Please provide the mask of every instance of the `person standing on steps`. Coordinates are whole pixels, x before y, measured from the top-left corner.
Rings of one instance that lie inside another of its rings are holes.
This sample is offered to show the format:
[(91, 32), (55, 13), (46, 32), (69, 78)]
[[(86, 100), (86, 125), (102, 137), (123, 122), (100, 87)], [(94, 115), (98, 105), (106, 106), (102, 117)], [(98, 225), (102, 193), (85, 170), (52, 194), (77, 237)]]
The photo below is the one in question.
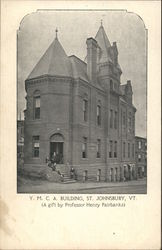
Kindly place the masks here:
[(54, 152), (51, 158), (52, 168), (53, 171), (57, 170), (56, 169), (56, 160), (57, 162), (56, 152)]
[(75, 171), (73, 167), (71, 167), (70, 172), (70, 178), (73, 179), (74, 179), (75, 173)]

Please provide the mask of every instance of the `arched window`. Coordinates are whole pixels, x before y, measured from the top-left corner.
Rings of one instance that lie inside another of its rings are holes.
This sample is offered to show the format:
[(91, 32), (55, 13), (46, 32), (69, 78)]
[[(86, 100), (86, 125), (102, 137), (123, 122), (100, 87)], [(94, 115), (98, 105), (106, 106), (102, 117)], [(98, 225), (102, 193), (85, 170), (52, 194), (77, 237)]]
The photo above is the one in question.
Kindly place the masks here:
[(100, 158), (101, 156), (101, 139), (97, 139), (97, 158)]
[(113, 82), (114, 81), (110, 80), (110, 90), (113, 91)]
[(36, 90), (34, 93), (33, 104), (34, 102), (34, 119), (40, 119), (40, 91)]
[(88, 95), (85, 93), (83, 97), (82, 104), (83, 117), (83, 121), (86, 122), (87, 122), (88, 118)]
[(50, 137), (50, 141), (53, 142), (64, 142), (64, 139), (62, 135), (63, 134), (57, 133), (55, 134), (54, 134)]
[(97, 110), (97, 125), (100, 126), (101, 124), (101, 103), (102, 102), (98, 101)]
[(83, 137), (82, 148), (82, 158), (87, 158), (87, 137)]

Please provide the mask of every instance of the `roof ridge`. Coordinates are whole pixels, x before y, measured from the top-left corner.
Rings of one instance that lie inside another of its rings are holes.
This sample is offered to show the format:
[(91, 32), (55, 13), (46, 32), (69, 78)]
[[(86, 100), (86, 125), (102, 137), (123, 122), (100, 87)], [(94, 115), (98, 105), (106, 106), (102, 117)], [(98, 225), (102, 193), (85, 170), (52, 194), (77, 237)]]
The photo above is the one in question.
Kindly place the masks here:
[(75, 55), (71, 55), (67, 57), (74, 57), (80, 60), (82, 63), (87, 64), (86, 62), (85, 62), (81, 59)]

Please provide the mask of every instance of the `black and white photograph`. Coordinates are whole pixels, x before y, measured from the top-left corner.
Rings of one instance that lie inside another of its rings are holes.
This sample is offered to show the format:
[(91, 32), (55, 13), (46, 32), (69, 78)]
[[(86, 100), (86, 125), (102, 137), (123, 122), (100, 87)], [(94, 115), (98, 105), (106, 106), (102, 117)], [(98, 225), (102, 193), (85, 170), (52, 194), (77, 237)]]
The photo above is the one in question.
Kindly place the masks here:
[(135, 13), (124, 10), (104, 10), (100, 11), (72, 10), (39, 10), (23, 17), (17, 33), (17, 193), (68, 194), (147, 194), (147, 53), (147, 29), (141, 17)]
[(161, 12), (160, 1), (143, 0), (139, 1), (90, 1), (20, 0), (1, 0), (1, 80), (0, 93), (1, 111), (0, 115), (1, 137), (0, 149), (1, 153), (0, 162), (1, 167), (0, 178), (0, 249), (27, 249), (31, 250), (52, 249), (87, 249), (156, 250), (161, 249), (161, 111)]

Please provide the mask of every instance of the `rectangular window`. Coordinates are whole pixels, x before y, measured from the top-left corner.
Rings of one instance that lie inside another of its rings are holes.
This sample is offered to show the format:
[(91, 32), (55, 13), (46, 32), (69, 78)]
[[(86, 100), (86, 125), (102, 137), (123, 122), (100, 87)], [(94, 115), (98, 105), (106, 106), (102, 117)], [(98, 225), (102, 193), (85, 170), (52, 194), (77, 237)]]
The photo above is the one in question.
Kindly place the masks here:
[(38, 97), (34, 97), (34, 118), (36, 119), (40, 119), (40, 96), (36, 96)]
[(132, 144), (132, 158), (134, 158), (134, 144)]
[(128, 124), (131, 129), (132, 123), (132, 121), (131, 112), (129, 112), (129, 124)]
[(133, 135), (135, 132), (135, 117), (136, 116), (132, 115), (132, 129)]
[(110, 110), (110, 128), (113, 128), (113, 110)]
[(115, 110), (114, 123), (114, 128), (117, 129), (117, 112)]
[(83, 102), (83, 120), (86, 122), (88, 118), (88, 101), (84, 99)]
[(138, 148), (141, 149), (142, 145), (141, 141), (139, 141), (138, 144)]
[(130, 158), (130, 143), (128, 143), (128, 158)]
[(123, 112), (123, 124), (125, 127), (126, 123), (126, 114), (127, 113)]
[(83, 137), (82, 150), (82, 158), (87, 158), (87, 138), (85, 137)]
[(141, 162), (141, 156), (142, 155), (138, 154), (138, 162)]
[(123, 158), (125, 158), (125, 142), (123, 142)]
[(101, 156), (101, 140), (99, 138), (97, 141), (97, 158), (100, 158)]
[(111, 140), (110, 143), (109, 154), (109, 158), (112, 158), (113, 154), (113, 142)]
[(114, 148), (114, 158), (117, 158), (117, 141), (115, 141)]
[(99, 105), (97, 105), (97, 125), (99, 125), (100, 127), (101, 123), (101, 106)]
[(39, 136), (33, 136), (33, 140), (32, 138), (33, 144), (33, 157), (38, 158), (39, 156), (39, 149), (40, 147)]

